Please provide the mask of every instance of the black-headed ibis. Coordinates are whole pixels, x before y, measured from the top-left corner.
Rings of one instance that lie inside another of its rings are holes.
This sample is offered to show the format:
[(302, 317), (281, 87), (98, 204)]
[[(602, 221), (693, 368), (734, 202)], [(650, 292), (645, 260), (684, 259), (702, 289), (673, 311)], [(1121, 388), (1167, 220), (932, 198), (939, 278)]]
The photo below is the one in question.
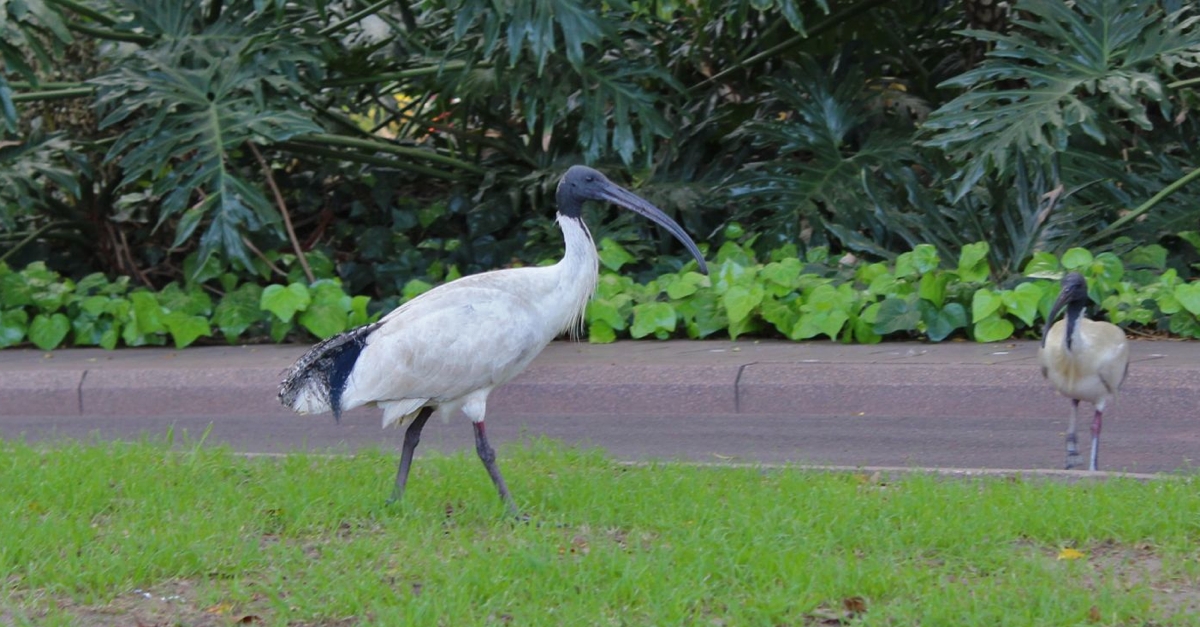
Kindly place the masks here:
[[(1076, 430), (1079, 402), (1085, 401), (1094, 405), (1095, 411), (1091, 429), (1092, 442), (1088, 470), (1097, 471), (1099, 447), (1103, 413), (1109, 402), (1114, 400), (1127, 374), (1129, 359), (1129, 348), (1125, 333), (1112, 323), (1089, 320), (1085, 314), (1089, 298), (1087, 283), (1081, 274), (1072, 272), (1062, 278), (1061, 291), (1049, 314), (1039, 354), (1042, 373), (1059, 393), (1071, 400), (1072, 408), (1066, 439), (1066, 469), (1072, 469), (1079, 464)], [(1054, 322), (1064, 308), (1066, 312), (1063, 320)]]

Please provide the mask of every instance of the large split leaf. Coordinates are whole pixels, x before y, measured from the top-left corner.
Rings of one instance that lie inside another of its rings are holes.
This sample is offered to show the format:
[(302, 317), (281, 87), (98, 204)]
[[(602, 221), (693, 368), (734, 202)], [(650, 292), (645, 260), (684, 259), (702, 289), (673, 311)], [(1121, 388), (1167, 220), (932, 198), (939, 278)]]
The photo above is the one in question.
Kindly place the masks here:
[(934, 112), (924, 126), (933, 132), (926, 145), (943, 148), (965, 165), (955, 197), (961, 198), (992, 169), (1006, 171), (1017, 155), (1045, 155), (1066, 150), (1071, 135), (1077, 131), (1102, 144), (1109, 140), (1112, 123), (1125, 119), (1147, 130), (1153, 127), (1146, 103), (1153, 102), (1170, 108), (1159, 68), (1194, 67), (1200, 62), (1200, 25), (1184, 10), (1166, 16), (1156, 3), (1115, 0), (1084, 0), (1068, 3), (1057, 0), (1026, 0), (1015, 5), (1016, 28), (1007, 33), (971, 29), (964, 33), (993, 45), (984, 64), (944, 82), (942, 86), (970, 89)]
[(185, 242), (205, 223), (200, 240), (198, 268), (217, 251), (252, 266), (242, 234), (277, 227), (278, 213), (233, 155), (249, 142), (268, 145), (321, 130), (297, 97), (306, 91), (297, 81), (297, 67), (316, 60), (297, 39), (270, 19), (222, 18), (211, 24), (205, 22), (201, 2), (136, 3), (132, 22), (160, 36), (157, 42), (116, 63), (112, 70), (93, 81), (98, 87), (98, 103), (103, 110), (102, 129), (126, 122), (129, 127), (110, 148), (107, 157), (124, 169), (123, 187), (151, 184), (152, 193), (162, 198), (159, 223), (176, 220), (175, 246)]

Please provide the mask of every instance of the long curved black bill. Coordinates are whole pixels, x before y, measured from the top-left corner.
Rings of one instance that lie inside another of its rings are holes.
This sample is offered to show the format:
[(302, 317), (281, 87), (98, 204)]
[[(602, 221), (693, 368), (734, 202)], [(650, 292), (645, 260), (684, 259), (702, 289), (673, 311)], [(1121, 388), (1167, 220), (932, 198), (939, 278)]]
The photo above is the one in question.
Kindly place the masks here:
[(1060, 314), (1067, 304), (1069, 297), (1067, 290), (1063, 290), (1058, 297), (1052, 306), (1047, 317), (1046, 322), (1044, 326), (1041, 344), (1044, 348), (1048, 333)]
[(695, 243), (680, 225), (652, 204), (629, 191), (611, 182), (604, 187), (602, 196), (605, 200), (639, 214), (653, 221), (664, 228), (683, 244), (698, 262), (699, 270), (702, 274), (708, 274), (707, 265), (700, 251)]

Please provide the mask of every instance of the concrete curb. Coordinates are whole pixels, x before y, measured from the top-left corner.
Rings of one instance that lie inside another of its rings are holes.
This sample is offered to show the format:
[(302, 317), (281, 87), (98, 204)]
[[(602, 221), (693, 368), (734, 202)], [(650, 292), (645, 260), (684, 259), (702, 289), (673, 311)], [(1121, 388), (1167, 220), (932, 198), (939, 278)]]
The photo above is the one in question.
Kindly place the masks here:
[[(702, 415), (779, 414), (801, 416), (920, 416), (943, 417), (984, 414), (997, 417), (1065, 416), (1069, 408), (1040, 377), (1034, 341), (997, 344), (949, 343), (945, 344), (895, 343), (867, 346), (847, 346), (830, 342), (672, 341), (664, 342), (619, 342), (607, 346), (555, 341), (521, 376), (492, 393), (490, 411), (529, 415)], [(287, 367), (307, 348), (300, 345), (172, 349), (66, 350), (49, 353), (27, 350), (0, 350), (0, 416), (179, 416), (290, 415), (275, 399), (277, 385)], [(1118, 402), (1120, 415), (1131, 418), (1195, 417), (1200, 390), (1200, 343), (1133, 341), (1131, 371)], [(377, 416), (377, 409), (355, 410)]]

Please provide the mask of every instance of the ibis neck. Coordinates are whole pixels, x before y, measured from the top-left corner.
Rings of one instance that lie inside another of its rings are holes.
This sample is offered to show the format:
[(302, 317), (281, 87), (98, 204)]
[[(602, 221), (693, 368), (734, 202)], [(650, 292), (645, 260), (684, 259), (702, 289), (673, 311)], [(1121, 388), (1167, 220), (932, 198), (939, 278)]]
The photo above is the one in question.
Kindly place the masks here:
[(1072, 350), (1075, 337), (1081, 327), (1080, 322), (1083, 318), (1086, 306), (1082, 303), (1071, 303), (1067, 306), (1065, 319), (1066, 323), (1065, 344), (1068, 351)]
[(581, 329), (584, 311), (596, 287), (598, 276), (599, 257), (594, 242), (586, 225), (580, 217), (573, 217), (559, 213), (556, 219), (564, 235), (565, 249), (564, 256), (556, 266), (559, 271), (559, 290), (566, 296), (565, 301), (567, 309), (563, 329), (570, 329), (574, 335)]

